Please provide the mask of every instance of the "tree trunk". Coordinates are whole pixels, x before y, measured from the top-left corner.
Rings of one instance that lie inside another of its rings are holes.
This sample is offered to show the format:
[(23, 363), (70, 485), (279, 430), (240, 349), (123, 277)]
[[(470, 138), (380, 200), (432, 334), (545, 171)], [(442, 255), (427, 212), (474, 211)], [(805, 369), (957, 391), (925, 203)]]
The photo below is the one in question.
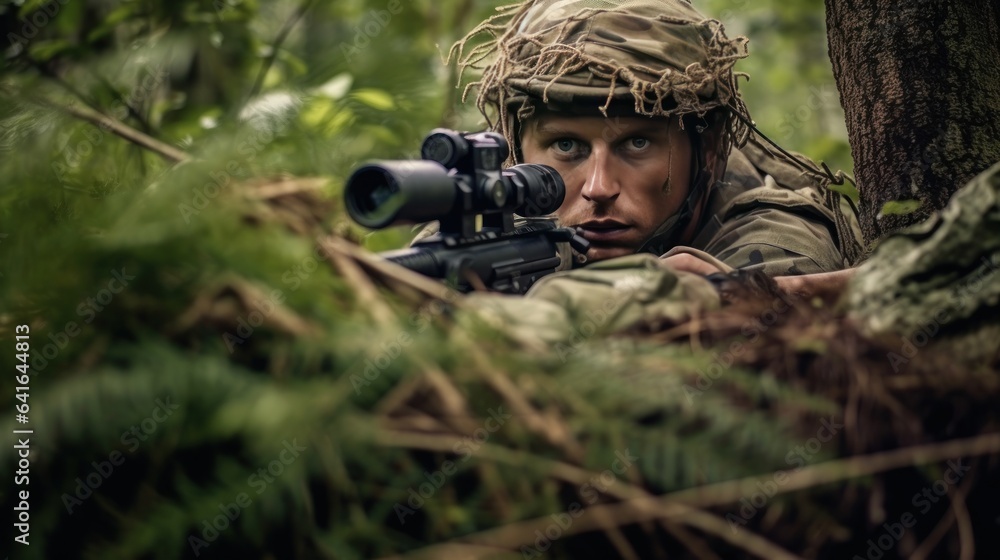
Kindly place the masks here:
[[(830, 56), (845, 112), (860, 196), (860, 222), (866, 245), (899, 228), (925, 220), (931, 213), (944, 207), (953, 193), (980, 172), (1000, 160), (1000, 9), (992, 0), (825, 0)], [(914, 213), (881, 215), (886, 201), (920, 200), (920, 207)]]

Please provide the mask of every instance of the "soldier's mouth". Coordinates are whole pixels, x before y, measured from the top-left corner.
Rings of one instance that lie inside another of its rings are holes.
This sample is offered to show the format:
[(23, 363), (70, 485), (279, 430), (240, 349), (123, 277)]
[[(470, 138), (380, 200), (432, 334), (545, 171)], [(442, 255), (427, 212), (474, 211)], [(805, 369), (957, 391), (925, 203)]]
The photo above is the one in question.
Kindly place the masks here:
[(628, 235), (630, 227), (626, 224), (613, 220), (598, 220), (583, 223), (578, 225), (577, 229), (581, 236), (592, 242), (609, 242), (619, 240)]

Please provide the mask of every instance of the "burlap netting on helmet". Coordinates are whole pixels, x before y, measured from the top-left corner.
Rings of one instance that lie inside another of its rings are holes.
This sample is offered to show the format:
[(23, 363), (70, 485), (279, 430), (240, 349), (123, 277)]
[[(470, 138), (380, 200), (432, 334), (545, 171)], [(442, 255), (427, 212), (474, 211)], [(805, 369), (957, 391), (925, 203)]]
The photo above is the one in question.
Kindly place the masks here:
[[(609, 107), (624, 101), (634, 105), (635, 114), (668, 117), (703, 116), (712, 109), (725, 106), (744, 118), (740, 120), (731, 114), (726, 124), (726, 141), (742, 146), (748, 137), (749, 114), (738, 92), (733, 64), (747, 55), (747, 38), (728, 39), (720, 22), (705, 18), (685, 0), (530, 0), (498, 9), (499, 13), (476, 27), (451, 49), (461, 69), (483, 69), (482, 78), (466, 87), (463, 102), (471, 88), (478, 88), (477, 106), (493, 128), (499, 128), (514, 146), (508, 114), (513, 107), (519, 119), (530, 117), (538, 101), (563, 105), (592, 104), (607, 117)], [(467, 50), (467, 44), (482, 33), (491, 36), (491, 40)]]

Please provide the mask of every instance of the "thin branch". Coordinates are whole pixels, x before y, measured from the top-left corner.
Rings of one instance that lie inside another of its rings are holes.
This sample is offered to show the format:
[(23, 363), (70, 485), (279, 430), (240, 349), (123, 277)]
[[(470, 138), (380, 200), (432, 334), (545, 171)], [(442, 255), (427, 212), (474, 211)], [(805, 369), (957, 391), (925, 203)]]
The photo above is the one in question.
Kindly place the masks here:
[(351, 257), (339, 249), (344, 244), (339, 244), (331, 237), (319, 240), (320, 245), (325, 250), (345, 281), (349, 283), (366, 309), (379, 326), (386, 328), (392, 328), (398, 324), (395, 314), (389, 306), (380, 296), (371, 279)]
[(572, 436), (569, 427), (555, 412), (546, 416), (532, 406), (528, 399), (517, 387), (508, 375), (494, 367), (477, 349), (475, 344), (464, 332), (452, 333), (458, 343), (466, 348), (466, 354), (483, 374), (488, 385), (503, 398), (513, 410), (525, 423), (529, 429), (545, 438), (549, 443), (563, 451), (569, 460), (581, 461), (584, 456), (584, 450)]
[(463, 304), (463, 296), (443, 284), (376, 255), (354, 244), (348, 242), (337, 236), (330, 236), (323, 239), (325, 243), (330, 243), (338, 251), (352, 258), (371, 275), (383, 280), (391, 280), (407, 286), (433, 300), (440, 300), (457, 307)]
[[(79, 90), (65, 80), (48, 66), (39, 61), (29, 57), (26, 61), (41, 74), (54, 82), (96, 112), (104, 114), (102, 108), (92, 100), (88, 98)], [(98, 81), (113, 94), (120, 99), (129, 112), (142, 126), (144, 132), (149, 133), (152, 129), (148, 122), (128, 100), (118, 92), (114, 86), (102, 75), (95, 72), (90, 72), (94, 77)]]
[(972, 523), (966, 502), (966, 498), (967, 492), (972, 488), (972, 476), (962, 491), (955, 491), (953, 487), (948, 488), (952, 498), (952, 510), (958, 524), (959, 539), (960, 545), (960, 560), (974, 560), (975, 556), (975, 540)]
[(742, 528), (734, 532), (730, 528), (729, 523), (720, 517), (698, 509), (685, 506), (680, 522), (699, 529), (761, 558), (767, 560), (801, 560), (801, 558), (788, 552), (779, 546), (761, 536)]
[[(597, 529), (608, 530), (607, 520), (612, 518), (618, 527), (650, 519), (673, 519), (713, 535), (762, 558), (781, 560), (798, 560), (795, 556), (760, 536), (742, 529), (733, 534), (727, 522), (711, 514), (681, 503), (660, 501), (641, 487), (615, 479), (601, 492), (624, 501), (613, 504), (592, 505), (561, 534), (567, 536)], [(458, 543), (510, 549), (530, 545), (535, 538), (535, 530), (544, 531), (552, 521), (549, 516), (510, 524), (423, 549), (416, 552), (429, 558), (444, 558), (441, 551)], [(518, 466), (530, 461), (545, 466), (553, 478), (581, 486), (593, 479), (595, 473), (576, 466), (487, 443), (481, 446), (473, 454)], [(459, 440), (454, 437), (394, 432), (380, 429), (374, 441), (382, 445), (439, 451), (451, 451)]]
[(437, 394), (441, 406), (446, 413), (441, 418), (454, 429), (460, 431), (467, 430), (471, 433), (474, 428), (470, 429), (466, 420), (471, 420), (472, 416), (468, 411), (468, 401), (454, 384), (451, 378), (434, 363), (420, 356), (416, 356), (414, 360), (423, 373), (423, 378), (427, 387)]
[(113, 93), (127, 110), (129, 114), (141, 125), (143, 132), (149, 133), (154, 129), (149, 122), (130, 101), (127, 97), (119, 92), (104, 76), (94, 73), (98, 80), (112, 93)]
[[(773, 474), (700, 486), (660, 496), (649, 495), (643, 489), (617, 480), (608, 486), (606, 493), (626, 501), (616, 503), (593, 505), (561, 534), (568, 536), (600, 528), (590, 510), (607, 509), (620, 525), (643, 522), (652, 519), (676, 519), (709, 532), (715, 532), (713, 522), (694, 513), (709, 514), (688, 506), (703, 508), (734, 503), (755, 489), (755, 484), (770, 479)], [(969, 438), (906, 448), (831, 461), (808, 467), (788, 475), (786, 483), (777, 489), (777, 495), (902, 468), (956, 458), (1000, 453), (1000, 433), (992, 433)], [(460, 538), (458, 542), (511, 548), (530, 543), (535, 530), (544, 530), (551, 522), (550, 517), (541, 517), (499, 527)], [(550, 476), (569, 482), (585, 482), (590, 473), (578, 467), (487, 444), (480, 447), (476, 454), (488, 458), (518, 465), (531, 461), (548, 464)], [(410, 434), (393, 434), (383, 431), (376, 440), (385, 445), (414, 448), (448, 450), (452, 444), (449, 438)], [(739, 545), (756, 554), (761, 547), (773, 547), (769, 557), (778, 559), (784, 551), (758, 536), (739, 529), (738, 534), (753, 542), (741, 541)], [(732, 537), (727, 527), (718, 538)]]
[(178, 163), (188, 160), (191, 156), (185, 152), (152, 137), (125, 124), (110, 116), (88, 109), (74, 105), (65, 106), (43, 98), (41, 103), (69, 114), (103, 129), (109, 130), (120, 137), (130, 142), (153, 152), (174, 163)]
[(280, 47), (290, 33), (292, 29), (305, 14), (311, 6), (314, 0), (303, 0), (292, 15), (285, 23), (273, 42), (271, 46), (271, 50), (265, 58), (246, 99), (248, 101), (257, 95), (260, 91), (267, 73), (276, 59)]
[(910, 556), (910, 560), (925, 560), (938, 545), (959, 517), (959, 512), (964, 513), (962, 522), (965, 526), (959, 526), (961, 550), (963, 560), (970, 557), (966, 553), (974, 554), (974, 541), (972, 541), (971, 524), (965, 502), (965, 498), (973, 486), (974, 476), (969, 476), (956, 492), (953, 487), (949, 487), (949, 492), (951, 499), (951, 506), (946, 513), (928, 536)]
[(97, 112), (101, 112), (101, 108), (92, 100), (90, 99), (74, 86), (66, 81), (49, 67), (41, 62), (28, 57), (27, 62), (41, 74), (49, 79), (92, 109)]
[(598, 519), (597, 521), (618, 553), (618, 557), (624, 560), (639, 560), (639, 556), (632, 546), (630, 542), (623, 534), (619, 526), (608, 514), (608, 512), (602, 510), (595, 513)]

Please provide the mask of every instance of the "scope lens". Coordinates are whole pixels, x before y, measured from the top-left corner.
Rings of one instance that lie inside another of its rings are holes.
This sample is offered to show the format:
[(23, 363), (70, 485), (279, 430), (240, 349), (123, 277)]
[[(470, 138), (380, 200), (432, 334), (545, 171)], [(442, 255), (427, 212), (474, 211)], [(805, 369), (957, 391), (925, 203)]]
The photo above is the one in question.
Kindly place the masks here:
[(379, 185), (370, 193), (369, 200), (372, 210), (381, 206), (394, 194), (398, 192), (398, 186), (393, 183), (391, 184), (383, 184)]
[(561, 177), (555, 169), (547, 165), (535, 164), (520, 164), (507, 169), (503, 174), (516, 177), (516, 181), (521, 184), (525, 194), (523, 204), (514, 211), (518, 214), (525, 217), (534, 217), (547, 215), (556, 211), (563, 203), (565, 196), (565, 186)]
[(398, 193), (398, 185), (389, 174), (375, 169), (371, 169), (357, 176), (358, 187), (354, 192), (354, 199), (362, 212), (368, 213), (377, 212), (394, 194)]
[(447, 168), (451, 168), (458, 164), (459, 160), (468, 153), (468, 142), (457, 133), (447, 129), (435, 129), (424, 139), (421, 149), (421, 155), (422, 159), (438, 162)]
[(441, 165), (434, 161), (384, 161), (366, 165), (356, 170), (347, 181), (344, 189), (345, 205), (350, 216), (359, 224), (376, 230), (397, 223), (417, 223), (433, 220), (451, 211), (455, 203), (456, 191), (454, 180)]
[(487, 182), (487, 192), (489, 197), (496, 208), (502, 208), (506, 205), (508, 198), (508, 194), (506, 186), (503, 181), (499, 180)]
[(382, 227), (374, 225), (389, 219), (399, 208), (401, 201), (392, 199), (399, 194), (399, 184), (387, 169), (374, 166), (367, 166), (356, 171), (351, 177), (345, 190), (345, 200), (348, 211), (355, 220), (368, 227)]

